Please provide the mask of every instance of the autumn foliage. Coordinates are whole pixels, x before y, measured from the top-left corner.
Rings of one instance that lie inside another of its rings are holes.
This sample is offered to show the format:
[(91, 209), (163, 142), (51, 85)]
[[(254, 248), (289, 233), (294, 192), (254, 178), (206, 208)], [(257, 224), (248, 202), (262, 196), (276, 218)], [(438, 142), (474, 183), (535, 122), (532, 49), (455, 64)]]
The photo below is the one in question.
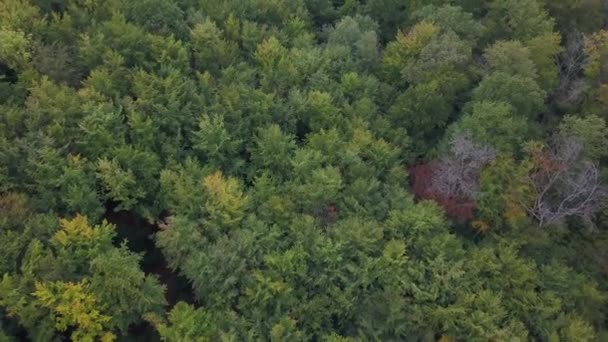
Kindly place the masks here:
[(447, 216), (452, 219), (459, 222), (466, 222), (473, 219), (476, 205), (473, 199), (461, 196), (461, 197), (443, 193), (437, 190), (433, 183), (436, 176), (436, 171), (438, 167), (438, 161), (432, 161), (427, 163), (415, 166), (410, 169), (410, 176), (412, 183), (412, 190), (417, 199), (424, 200), (433, 200), (443, 207)]

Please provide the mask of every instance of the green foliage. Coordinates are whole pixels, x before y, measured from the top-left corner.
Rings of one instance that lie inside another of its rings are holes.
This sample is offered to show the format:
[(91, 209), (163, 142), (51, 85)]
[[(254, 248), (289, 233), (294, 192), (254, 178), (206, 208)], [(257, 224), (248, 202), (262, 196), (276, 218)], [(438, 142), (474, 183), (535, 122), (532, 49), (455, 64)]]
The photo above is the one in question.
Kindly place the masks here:
[(500, 0), (488, 2), (488, 13), (485, 23), (488, 28), (488, 33), (495, 39), (508, 39), (527, 40), (540, 35), (551, 32), (554, 25), (554, 21), (543, 7), (542, 1), (532, 0)]
[[(532, 206), (540, 204), (539, 186), (557, 172), (591, 170), (556, 186), (569, 188), (593, 179), (592, 192), (604, 199), (608, 140), (608, 40), (605, 5), (601, 1), (481, 0), (430, 1), (368, 0), (191, 0), (87, 1), (1, 0), (0, 5), (0, 340), (56, 341), (60, 340), (269, 341), (594, 341), (606, 340), (606, 212), (601, 200), (581, 219), (572, 215), (558, 225), (536, 228)], [(569, 165), (548, 149), (561, 137), (578, 141), (575, 164)], [(471, 220), (452, 222), (451, 206), (466, 205)], [(470, 136), (473, 145), (446, 146), (453, 136)], [(488, 153), (488, 161), (476, 167), (476, 153)], [(564, 203), (568, 207), (579, 192), (573, 190)], [(454, 198), (458, 192), (467, 192), (467, 198)]]
[(229, 133), (224, 122), (223, 117), (211, 117), (207, 115), (203, 115), (199, 123), (199, 129), (194, 133), (193, 142), (193, 148), (201, 153), (201, 159), (208, 165), (213, 168), (220, 168), (229, 172), (235, 172), (241, 168), (243, 163), (239, 154), (242, 142)]
[(388, 44), (384, 55), (383, 64), (387, 78), (393, 81), (398, 81), (402, 70), (409, 59), (421, 52), (425, 45), (429, 43), (439, 30), (437, 26), (430, 22), (426, 21), (421, 21), (411, 28), (409, 32), (405, 33), (401, 30), (397, 34), (396, 40)]
[(204, 196), (201, 183), (203, 179), (210, 171), (202, 168), (194, 159), (187, 159), (184, 164), (170, 169), (165, 169), (161, 171), (160, 177), (161, 199), (163, 207), (175, 214), (185, 215), (195, 217), (200, 217), (202, 210), (202, 204), (204, 200)]
[(92, 167), (87, 161), (82, 159), (78, 156), (68, 156), (68, 160), (60, 180), (61, 184), (62, 200), (66, 207), (66, 212), (73, 214), (81, 213), (95, 221), (101, 216), (104, 210), (100, 199), (97, 194), (95, 180)]
[(124, 15), (117, 14), (112, 16), (111, 19), (104, 21), (98, 25), (88, 33), (81, 36), (79, 46), (81, 55), (86, 66), (90, 68), (94, 67), (100, 64), (104, 55), (113, 51), (124, 57), (128, 67), (147, 65), (147, 59), (151, 57), (150, 35), (146, 33), (143, 29), (126, 21)]
[(511, 105), (503, 102), (485, 102), (476, 102), (471, 105), (471, 112), (466, 114), (460, 118), (453, 128), (454, 132), (470, 132), (475, 140), (482, 144), (491, 146), (501, 151), (510, 152), (515, 152), (520, 148), (528, 136), (529, 129), (527, 120), (515, 114)]
[(409, 88), (398, 97), (389, 112), (393, 123), (400, 122), (404, 124), (406, 130), (414, 140), (414, 150), (422, 152), (430, 145), (427, 141), (437, 137), (438, 131), (446, 126), (450, 113), (449, 99), (445, 99), (445, 94), (441, 92), (440, 85), (438, 82), (425, 83)]
[(601, 118), (594, 115), (584, 117), (570, 116), (564, 117), (559, 127), (559, 133), (563, 136), (568, 137), (572, 137), (582, 142), (584, 149), (586, 155), (594, 160), (607, 156), (608, 152), (605, 147), (608, 146), (608, 128), (604, 119)]
[(513, 108), (515, 114), (528, 118), (536, 118), (545, 108), (544, 101), (545, 93), (534, 80), (528, 77), (516, 75), (510, 75), (503, 72), (495, 72), (484, 78), (473, 92), (472, 100), (476, 102), (485, 101), (504, 102), (510, 104)]
[(40, 9), (29, 1), (25, 0), (16, 0), (14, 1), (4, 1), (0, 6), (0, 23), (3, 28), (21, 30), (27, 32), (35, 31), (43, 25), (40, 15)]
[(236, 47), (233, 42), (232, 44), (223, 38), (223, 33), (212, 21), (206, 20), (196, 25), (190, 32), (190, 40), (193, 47), (196, 66), (198, 71), (208, 71), (217, 75), (222, 68), (231, 64), (238, 58)]
[(155, 205), (156, 199), (152, 198), (154, 192), (158, 185), (156, 180), (160, 167), (157, 155), (147, 151), (140, 151), (130, 145), (127, 147), (121, 147), (111, 152), (115, 157), (110, 160), (106, 158), (99, 159), (97, 163), (97, 170), (96, 175), (105, 190), (105, 197), (110, 200), (115, 201), (118, 205), (116, 210), (126, 210), (133, 209), (137, 210), (144, 216), (153, 216), (158, 209)]
[(332, 28), (328, 32), (328, 46), (337, 46), (341, 45), (349, 48), (355, 58), (359, 60), (364, 70), (374, 69), (379, 58), (377, 31), (376, 23), (371, 18), (358, 16), (354, 18), (346, 16)]
[(172, 342), (182, 341), (186, 340), (195, 342), (210, 341), (219, 338), (227, 341), (232, 340), (233, 336), (224, 333), (220, 330), (218, 331), (216, 323), (212, 316), (201, 308), (195, 309), (191, 306), (183, 302), (179, 302), (173, 307), (168, 316), (168, 322), (161, 321), (156, 317), (150, 317), (150, 319), (155, 325), (163, 341)]
[(90, 285), (91, 290), (101, 302), (107, 306), (105, 313), (111, 317), (115, 325), (123, 334), (127, 332), (130, 325), (140, 322), (142, 318), (142, 313), (160, 312), (165, 304), (164, 295), (164, 286), (160, 285), (157, 279), (144, 273), (139, 267), (141, 256), (134, 254), (127, 249), (125, 244), (118, 248), (114, 248), (93, 258), (90, 263), (91, 280)]
[(138, 189), (136, 183), (135, 177), (132, 171), (122, 169), (116, 160), (111, 160), (103, 159), (98, 161), (98, 177), (108, 191), (107, 197), (122, 204), (120, 208), (130, 209), (136, 204), (138, 199), (143, 198), (145, 194), (143, 189)]
[(252, 162), (257, 166), (253, 169), (261, 171), (266, 170), (271, 173), (278, 176), (286, 176), (284, 173), (288, 170), (289, 160), (296, 146), (293, 137), (283, 133), (278, 125), (272, 125), (268, 127), (260, 129), (255, 140), (256, 144), (252, 151)]
[(530, 58), (535, 64), (538, 76), (538, 83), (545, 91), (549, 91), (557, 86), (559, 81), (559, 67), (557, 62), (559, 54), (563, 52), (563, 49), (560, 44), (562, 40), (559, 34), (555, 33), (547, 33), (547, 34), (535, 37), (526, 42), (527, 47), (530, 52)]
[(525, 180), (532, 167), (528, 160), (519, 164), (508, 154), (504, 154), (499, 156), (489, 167), (482, 171), (480, 182), (481, 189), (478, 200), (479, 222), (477, 229), (483, 227), (487, 227), (493, 229), (502, 229), (504, 225), (517, 228), (527, 223), (525, 207), (530, 199), (530, 185)]
[(563, 33), (573, 29), (583, 32), (591, 32), (600, 28), (606, 17), (604, 12), (605, 6), (598, 0), (592, 0), (588, 1), (543, 1), (550, 14), (555, 20), (558, 27)]
[(505, 73), (514, 76), (520, 76), (529, 77), (533, 79), (537, 79), (537, 74), (535, 66), (530, 57), (530, 51), (519, 42), (517, 41), (499, 41), (486, 50), (485, 57), (492, 70)]
[(154, 33), (166, 35), (175, 35), (182, 38), (185, 35), (186, 27), (184, 12), (179, 6), (179, 1), (172, 1), (147, 0), (135, 2), (125, 2), (123, 11), (128, 20), (133, 22), (147, 31)]
[(606, 117), (605, 105), (608, 100), (608, 88), (604, 79), (608, 69), (608, 64), (604, 61), (608, 53), (608, 31), (604, 30), (600, 30), (586, 37), (584, 46), (587, 57), (584, 66), (584, 71), (586, 78), (595, 86), (589, 91), (589, 95), (592, 99), (589, 105), (591, 111), (595, 114)]
[(72, 85), (79, 83), (82, 76), (79, 62), (74, 60), (76, 51), (65, 44), (56, 43), (50, 44), (37, 43), (32, 47), (32, 63), (37, 72), (48, 77), (55, 82), (60, 84), (65, 83)]
[[(1, 285), (4, 289), (0, 298), (0, 302), (11, 314), (21, 318), (21, 322), (27, 327), (31, 337), (38, 339), (52, 339), (54, 331), (61, 332), (70, 331), (73, 339), (82, 340), (114, 340), (114, 330), (118, 328), (125, 334), (130, 324), (140, 322), (145, 312), (158, 312), (164, 304), (163, 288), (153, 276), (146, 275), (138, 268), (141, 257), (124, 247), (115, 248), (112, 241), (115, 235), (114, 227), (106, 222), (96, 226), (90, 226), (85, 216), (77, 216), (70, 220), (64, 218), (60, 222), (60, 228), (51, 234), (44, 234), (36, 226), (50, 223), (27, 218), (23, 236), (33, 235), (32, 242), (22, 247), (20, 253), (24, 253), (19, 270), (12, 270), (10, 275), (6, 273)], [(43, 238), (49, 236), (41, 241), (35, 238)]]
[(419, 20), (426, 20), (432, 22), (443, 30), (447, 31), (451, 30), (459, 36), (472, 43), (474, 43), (483, 35), (485, 28), (480, 22), (476, 20), (471, 13), (464, 11), (461, 7), (450, 5), (444, 5), (440, 7), (430, 5), (424, 7), (413, 14), (413, 17)]
[(28, 63), (31, 56), (28, 45), (29, 45), (29, 38), (22, 32), (3, 29), (0, 32), (0, 41), (2, 42), (0, 45), (0, 62), (1, 62), (12, 68), (17, 69), (25, 67)]

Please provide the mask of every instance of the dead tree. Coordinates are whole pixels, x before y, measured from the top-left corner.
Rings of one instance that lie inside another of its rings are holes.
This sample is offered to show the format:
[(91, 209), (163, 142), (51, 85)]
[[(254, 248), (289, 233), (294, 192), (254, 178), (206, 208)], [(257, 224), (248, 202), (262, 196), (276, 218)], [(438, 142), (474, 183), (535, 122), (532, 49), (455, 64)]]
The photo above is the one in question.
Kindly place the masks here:
[(560, 69), (559, 76), (559, 83), (556, 92), (556, 101), (563, 106), (579, 101), (582, 96), (586, 91), (589, 86), (583, 77), (583, 69), (587, 59), (585, 52), (584, 34), (577, 32), (571, 32), (566, 37), (564, 49), (559, 59), (559, 65)]
[(413, 191), (418, 198), (433, 200), (443, 207), (448, 217), (461, 222), (466, 222), (473, 218), (476, 206), (475, 200), (479, 190), (479, 179), (482, 168), (496, 157), (493, 149), (474, 143), (469, 134), (454, 135), (450, 141), (449, 154), (441, 159), (432, 161), (412, 168), (410, 174), (412, 179)]
[(410, 169), (410, 177), (412, 181), (412, 191), (417, 199), (432, 200), (442, 207), (449, 218), (459, 222), (466, 222), (472, 219), (474, 216), (476, 205), (474, 199), (444, 194), (436, 191), (433, 186), (434, 175), (439, 161), (432, 161), (425, 164), (415, 166)]
[(526, 207), (530, 215), (536, 219), (541, 227), (562, 222), (566, 217), (579, 217), (589, 224), (594, 214), (608, 201), (608, 188), (600, 182), (600, 173), (595, 163), (582, 159), (583, 144), (571, 138), (558, 138), (550, 148), (539, 149), (533, 153), (533, 160), (535, 168), (530, 177), (530, 183), (535, 199)]
[(481, 145), (473, 142), (469, 133), (454, 135), (450, 141), (450, 146), (449, 153), (445, 158), (440, 159), (434, 172), (432, 187), (434, 191), (440, 193), (451, 196), (464, 197), (476, 199), (479, 189), (479, 179), (482, 168), (491, 161), (495, 159), (496, 153), (491, 147)]

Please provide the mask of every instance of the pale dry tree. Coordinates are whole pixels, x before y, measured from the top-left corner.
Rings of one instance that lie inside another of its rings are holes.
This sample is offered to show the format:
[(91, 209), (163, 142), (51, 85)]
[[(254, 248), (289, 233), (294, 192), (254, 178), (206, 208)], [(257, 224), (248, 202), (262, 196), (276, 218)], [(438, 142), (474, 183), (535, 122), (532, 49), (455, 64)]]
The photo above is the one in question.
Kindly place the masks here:
[(583, 158), (583, 146), (577, 139), (557, 137), (550, 147), (534, 152), (535, 170), (531, 173), (529, 182), (533, 193), (533, 200), (525, 207), (530, 215), (536, 219), (541, 227), (562, 222), (566, 217), (578, 217), (591, 224), (593, 215), (605, 205), (608, 200), (608, 188), (601, 183), (599, 169), (595, 163)]
[(481, 171), (484, 166), (494, 160), (496, 156), (495, 150), (490, 147), (475, 143), (469, 133), (454, 134), (449, 143), (449, 153), (438, 161), (433, 177), (432, 187), (434, 191), (449, 196), (476, 199), (479, 189), (479, 180)]
[(558, 61), (559, 69), (559, 82), (555, 94), (555, 98), (558, 103), (563, 106), (579, 101), (588, 88), (588, 84), (583, 77), (583, 72), (584, 66), (587, 60), (587, 56), (585, 52), (584, 35), (579, 32), (576, 31), (568, 33), (565, 39), (564, 49), (561, 54)]

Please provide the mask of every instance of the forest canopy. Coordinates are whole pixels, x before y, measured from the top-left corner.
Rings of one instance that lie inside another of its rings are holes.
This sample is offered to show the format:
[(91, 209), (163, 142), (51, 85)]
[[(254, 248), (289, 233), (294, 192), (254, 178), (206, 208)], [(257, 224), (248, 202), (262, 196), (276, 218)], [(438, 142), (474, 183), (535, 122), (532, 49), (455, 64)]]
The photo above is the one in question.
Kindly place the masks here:
[(0, 341), (353, 341), (607, 341), (608, 335), (608, 2), (604, 0), (406, 0), (0, 0)]

